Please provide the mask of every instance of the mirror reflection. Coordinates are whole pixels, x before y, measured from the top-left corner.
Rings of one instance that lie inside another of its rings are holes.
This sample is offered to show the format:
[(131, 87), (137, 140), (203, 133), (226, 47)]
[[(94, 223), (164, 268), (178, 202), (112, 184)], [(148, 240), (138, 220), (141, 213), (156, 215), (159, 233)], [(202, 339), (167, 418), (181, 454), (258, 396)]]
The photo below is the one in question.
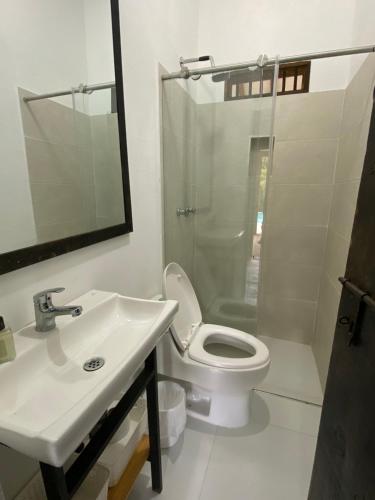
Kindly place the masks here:
[[(8, 2), (4, 7), (0, 22), (2, 37), (0, 48), (2, 71), (0, 99), (0, 254), (35, 245), (124, 223), (124, 201), (116, 103), (116, 93), (110, 4), (109, 0), (60, 0), (37, 2), (34, 9), (26, 8), (27, 0), (19, 2)], [(28, 17), (32, 11), (34, 17), (32, 23)], [(69, 25), (69, 40), (65, 39)]]

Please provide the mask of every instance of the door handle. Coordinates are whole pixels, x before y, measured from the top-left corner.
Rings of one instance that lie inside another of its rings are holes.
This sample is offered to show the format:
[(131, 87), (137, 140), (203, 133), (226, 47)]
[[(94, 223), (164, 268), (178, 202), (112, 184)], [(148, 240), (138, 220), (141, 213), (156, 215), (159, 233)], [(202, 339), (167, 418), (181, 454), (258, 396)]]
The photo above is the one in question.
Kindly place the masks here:
[(344, 315), (337, 320), (340, 325), (349, 325), (348, 333), (349, 337), (349, 346), (360, 344), (360, 331), (363, 317), (366, 305), (375, 308), (375, 302), (368, 293), (360, 289), (346, 278), (340, 277), (339, 280), (345, 290), (353, 296), (355, 300), (355, 308), (353, 312), (350, 316)]

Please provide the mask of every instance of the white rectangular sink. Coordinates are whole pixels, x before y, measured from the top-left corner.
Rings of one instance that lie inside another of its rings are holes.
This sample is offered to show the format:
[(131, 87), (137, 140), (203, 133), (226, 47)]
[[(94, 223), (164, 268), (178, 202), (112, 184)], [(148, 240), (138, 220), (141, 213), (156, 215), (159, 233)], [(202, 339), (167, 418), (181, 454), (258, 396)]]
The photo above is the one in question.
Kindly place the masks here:
[[(61, 467), (119, 394), (130, 386), (135, 374), (170, 325), (178, 308), (177, 301), (152, 301), (125, 297), (118, 294), (93, 290), (73, 301), (84, 308), (82, 315), (76, 318), (65, 316), (57, 318), (57, 328), (47, 333), (36, 333), (34, 323), (15, 333), (17, 356), (15, 360), (0, 366), (0, 442), (40, 461)], [(83, 364), (92, 357), (102, 357), (106, 363), (97, 371), (84, 371)]]

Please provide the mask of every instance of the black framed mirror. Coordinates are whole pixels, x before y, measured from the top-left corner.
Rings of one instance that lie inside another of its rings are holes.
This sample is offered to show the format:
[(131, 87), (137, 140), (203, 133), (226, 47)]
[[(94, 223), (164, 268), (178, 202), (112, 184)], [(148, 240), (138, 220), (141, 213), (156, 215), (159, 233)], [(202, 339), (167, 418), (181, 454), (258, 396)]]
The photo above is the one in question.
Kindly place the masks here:
[(3, 89), (0, 98), (0, 246), (0, 275), (8, 272), (133, 231), (126, 133), (119, 9), (118, 0), (59, 0), (59, 2), (49, 2), (32, 16), (27, 15), (19, 2), (8, 3), (3, 16), (2, 29), (5, 49), (2, 68)]

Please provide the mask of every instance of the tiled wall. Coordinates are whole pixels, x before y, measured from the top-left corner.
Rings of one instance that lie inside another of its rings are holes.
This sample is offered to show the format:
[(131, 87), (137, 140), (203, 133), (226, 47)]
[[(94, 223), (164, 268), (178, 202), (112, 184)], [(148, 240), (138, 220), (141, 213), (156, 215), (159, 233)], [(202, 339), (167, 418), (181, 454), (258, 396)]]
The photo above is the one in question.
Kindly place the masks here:
[(334, 182), (334, 190), (328, 228), (328, 236), (325, 251), (323, 271), (321, 279), (317, 316), (315, 336), (313, 343), (313, 349), (319, 372), (321, 383), (324, 390), (326, 381), (341, 290), (337, 277), (344, 275), (349, 247), (359, 185), (367, 142), (368, 131), (372, 105), (372, 97), (375, 81), (375, 55), (369, 55), (346, 90), (345, 94), (337, 161)]
[(309, 344), (313, 341), (315, 319), (324, 254), (333, 188), (333, 182), (344, 93), (342, 90), (279, 97), (277, 101), (274, 136), (275, 141), (273, 169), (269, 179), (269, 190), (262, 243), (261, 286), (259, 301), (259, 332), (266, 335)]
[[(165, 237), (166, 261), (175, 260), (181, 263), (192, 279), (200, 301), (205, 320), (226, 322), (224, 316), (215, 318), (211, 313), (212, 304), (218, 299), (227, 299), (243, 303), (251, 246), (250, 227), (254, 208), (251, 204), (251, 183), (257, 180), (249, 177), (250, 161), (249, 150), (251, 137), (266, 137), (270, 135), (272, 101), (268, 98), (196, 105), (188, 94), (176, 83), (168, 81), (164, 88), (164, 161)], [(269, 191), (262, 243), (261, 274), (258, 307), (258, 333), (309, 344), (313, 343), (315, 322), (333, 190), (334, 175), (343, 105), (344, 91), (329, 91), (316, 93), (279, 97), (276, 107), (274, 164), (269, 183)], [(184, 204), (195, 206), (199, 209), (196, 217), (176, 217), (175, 210)], [(231, 325), (251, 332), (255, 324), (243, 322), (233, 325), (233, 316)], [(239, 316), (249, 315), (249, 311), (243, 311)]]
[(194, 144), (196, 116), (196, 107), (195, 103), (188, 93), (174, 80), (164, 82), (162, 102), (163, 110), (163, 172), (164, 190), (165, 263), (175, 261), (179, 263), (191, 278), (193, 277), (194, 248), (195, 236), (194, 225), (195, 217), (191, 215), (189, 217), (181, 216), (177, 217), (176, 210), (195, 206), (194, 169), (195, 148)]
[[(205, 321), (218, 322), (253, 332), (254, 328), (253, 320), (248, 322), (251, 312), (243, 309), (247, 278), (247, 268), (251, 252), (252, 229), (256, 218), (256, 207), (251, 193), (257, 178), (253, 176), (250, 159), (250, 138), (269, 136), (271, 124), (272, 99), (267, 98), (238, 101), (231, 101), (198, 105), (197, 142), (197, 203), (199, 210), (196, 225), (195, 284), (202, 305)], [(233, 313), (224, 313), (226, 307), (232, 308)]]
[[(44, 100), (27, 103), (20, 99), (25, 139), (25, 145), (33, 207), (38, 243), (49, 241), (93, 230), (102, 227), (119, 223), (124, 220), (124, 214), (122, 197), (121, 166), (119, 154), (117, 123), (117, 115), (101, 115), (91, 116), (50, 100)], [(26, 91), (20, 91), (20, 97), (26, 96)]]
[(125, 219), (121, 161), (119, 140), (117, 114), (112, 113), (108, 114), (102, 114), (90, 116), (92, 143), (93, 173), (94, 181), (94, 189), (96, 213), (96, 228), (102, 228), (122, 223)]

